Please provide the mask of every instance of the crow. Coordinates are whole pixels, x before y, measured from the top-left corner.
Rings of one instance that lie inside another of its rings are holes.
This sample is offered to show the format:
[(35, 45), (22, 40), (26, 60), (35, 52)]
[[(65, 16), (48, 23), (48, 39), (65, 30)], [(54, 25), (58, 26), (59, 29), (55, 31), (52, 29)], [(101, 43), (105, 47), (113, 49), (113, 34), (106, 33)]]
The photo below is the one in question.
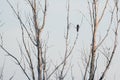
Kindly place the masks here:
[(78, 23), (76, 28), (77, 32), (79, 31), (79, 27)]

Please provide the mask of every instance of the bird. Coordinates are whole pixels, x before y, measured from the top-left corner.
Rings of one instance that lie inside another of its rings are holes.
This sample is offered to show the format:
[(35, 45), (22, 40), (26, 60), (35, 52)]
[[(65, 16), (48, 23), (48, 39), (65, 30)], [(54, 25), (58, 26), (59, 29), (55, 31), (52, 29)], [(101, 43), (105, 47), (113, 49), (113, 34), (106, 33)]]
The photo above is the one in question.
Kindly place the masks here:
[(76, 29), (78, 33), (79, 30), (79, 25), (78, 23)]

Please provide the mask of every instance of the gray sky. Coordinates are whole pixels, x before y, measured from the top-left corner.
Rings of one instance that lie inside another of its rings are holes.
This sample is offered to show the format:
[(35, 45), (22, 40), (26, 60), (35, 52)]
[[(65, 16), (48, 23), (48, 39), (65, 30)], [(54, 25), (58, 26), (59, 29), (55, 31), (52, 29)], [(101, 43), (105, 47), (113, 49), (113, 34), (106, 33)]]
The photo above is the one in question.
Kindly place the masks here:
[[(49, 44), (50, 48), (48, 54), (51, 54), (48, 56), (52, 59), (55, 59), (56, 61), (55, 63), (59, 62), (61, 60), (60, 57), (64, 56), (62, 55), (64, 51), (64, 44), (65, 40), (64, 39), (64, 35), (66, 28), (66, 13), (67, 9), (66, 4), (67, 4), (65, 0), (48, 0), (48, 8), (46, 24), (45, 33), (44, 35), (48, 36), (47, 35), (47, 31), (49, 34)], [(91, 41), (91, 32), (90, 30), (91, 28), (89, 24), (86, 19), (87, 17), (89, 20), (88, 8), (86, 0), (69, 0), (71, 1), (70, 6), (70, 23), (72, 23), (71, 29), (71, 43), (74, 39), (75, 34), (76, 36), (76, 31), (75, 26), (80, 23), (83, 18), (83, 22), (81, 26), (79, 34), (79, 38), (73, 55), (72, 56), (72, 63), (73, 63), (75, 67), (74, 66), (75, 71), (74, 72), (75, 80), (79, 80), (80, 69), (79, 68), (78, 63), (82, 63), (83, 62), (78, 59), (82, 57), (81, 51), (84, 47), (87, 50), (89, 50), (89, 48)], [(1, 15), (0, 14), (0, 19), (4, 24), (4, 26), (0, 27), (0, 33), (4, 34), (3, 35), (4, 42), (5, 46), (9, 51), (14, 53), (16, 56), (20, 56), (15, 54), (18, 52), (18, 45), (17, 41), (20, 41), (21, 39), (21, 32), (19, 23), (12, 10), (6, 1), (7, 0), (0, 0), (0, 5), (1, 5), (0, 9)], [(5, 80), (7, 80), (11, 75), (15, 73), (16, 77), (14, 78), (17, 80), (22, 80), (18, 78), (24, 77), (24, 76), (20, 74), (22, 73), (16, 70), (19, 70), (19, 67), (17, 66), (16, 65), (12, 59), (7, 57), (3, 58), (5, 56), (2, 54), (0, 54), (0, 64), (4, 63), (3, 62), (3, 59), (7, 60), (5, 61), (5, 65), (9, 65), (6, 67), (5, 68)], [(107, 80), (114, 80), (114, 77), (117, 80), (119, 79), (120, 72), (118, 72), (118, 68), (120, 65), (119, 61), (120, 61), (119, 57), (117, 56), (120, 56), (119, 51), (120, 53), (120, 49), (118, 49), (114, 59), (112, 63), (113, 64), (111, 68), (112, 69), (108, 71), (108, 74)], [(104, 27), (108, 25), (110, 17), (109, 10), (111, 9), (110, 6), (112, 6), (112, 2), (110, 2), (107, 11), (106, 11), (104, 19), (100, 25), (100, 26), (97, 36), (98, 34), (98, 41), (100, 35), (102, 39), (106, 32), (108, 27)], [(20, 10), (22, 10), (23, 11), (22, 13), (23, 15), (25, 10), (25, 15), (27, 12), (26, 10), (30, 10), (28, 9), (30, 8), (26, 7), (27, 2), (22, 2), (25, 0), (11, 0), (11, 2), (15, 8), (19, 2)], [(112, 45), (113, 38), (112, 35), (113, 35), (112, 30), (115, 27), (112, 27), (109, 37), (106, 42), (105, 44), (109, 46)], [(101, 9), (98, 10), (101, 10), (102, 8), (102, 4), (103, 6), (104, 1), (100, 0), (101, 2), (99, 5)], [(79, 12), (82, 12), (86, 17), (86, 18), (81, 16), (84, 16)], [(120, 47), (118, 41), (118, 48)], [(110, 76), (108, 75), (114, 75), (116, 76)], [(3, 50), (2, 52), (0, 48), (1, 53), (3, 53)], [(99, 71), (98, 74), (101, 74)], [(17, 76), (18, 74), (19, 76), (19, 77)], [(113, 0), (109, 0), (111, 1)], [(100, 61), (102, 61), (101, 59)], [(0, 66), (1, 68), (1, 64)]]

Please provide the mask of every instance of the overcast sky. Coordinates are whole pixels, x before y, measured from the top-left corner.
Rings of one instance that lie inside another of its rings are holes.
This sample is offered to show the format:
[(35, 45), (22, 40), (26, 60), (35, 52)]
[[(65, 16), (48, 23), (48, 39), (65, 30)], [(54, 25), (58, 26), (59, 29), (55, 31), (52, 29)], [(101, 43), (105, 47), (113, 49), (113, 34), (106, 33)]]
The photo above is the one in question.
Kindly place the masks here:
[[(65, 43), (64, 35), (66, 28), (67, 1), (65, 0), (48, 0), (48, 6), (47, 17), (46, 24), (45, 33), (46, 37), (48, 32), (49, 34), (49, 46), (51, 47), (49, 50), (50, 58), (57, 60), (57, 59), (60, 60), (60, 56), (64, 56), (62, 54), (64, 51), (64, 41)], [(83, 63), (78, 59), (81, 58), (81, 54), (80, 53), (82, 48), (84, 48), (89, 51), (89, 47), (91, 42), (91, 28), (85, 17), (79, 12), (82, 12), (89, 20), (89, 15), (88, 11), (87, 0), (70, 0), (70, 23), (72, 23), (71, 28), (70, 26), (71, 32), (71, 40), (74, 40), (74, 36), (76, 35), (76, 31), (75, 26), (80, 23), (83, 18), (83, 22), (80, 28), (79, 36), (77, 44), (74, 53), (76, 55), (71, 55), (73, 56), (72, 59), (74, 63), (72, 63), (76, 66), (77, 66), (75, 70), (77, 73), (73, 76), (77, 76), (75, 80), (78, 80), (79, 78), (79, 73), (81, 72), (78, 72), (79, 67), (77, 63)], [(0, 19), (2, 23), (4, 23), (5, 24), (1, 27), (0, 28), (0, 32), (3, 36), (5, 47), (7, 47), (8, 50), (16, 54), (18, 51), (18, 42), (16, 42), (21, 40), (21, 31), (20, 27), (19, 22), (15, 16), (15, 15), (10, 7), (6, 1), (7, 0), (0, 0), (0, 6), (1, 4), (0, 11)], [(15, 71), (19, 69), (17, 65), (16, 67), (14, 61), (10, 58), (6, 57), (5, 58), (3, 54), (0, 54), (0, 64), (3, 64), (4, 60), (6, 61), (5, 65), (10, 65), (7, 67), (5, 67), (5, 71), (7, 75), (4, 76), (6, 76), (5, 80), (7, 80), (11, 75), (15, 73), (16, 75), (21, 73), (19, 71), (18, 73)], [(108, 25), (110, 19), (109, 14), (110, 16), (109, 10), (110, 12), (110, 6), (112, 6), (112, 4), (110, 1), (109, 5), (109, 9), (108, 7), (107, 10), (105, 14), (104, 19), (101, 24), (98, 33), (98, 37), (101, 36), (103, 37), (106, 32), (108, 27), (104, 27), (107, 25)], [(120, 56), (119, 52), (120, 50), (120, 48), (115, 56), (115, 57), (115, 58), (112, 63), (113, 64), (112, 69), (110, 73), (110, 75), (115, 75), (115, 78), (117, 80), (118, 80), (120, 73), (120, 72), (116, 73), (117, 70), (118, 72), (118, 68), (120, 65), (119, 60), (120, 62), (120, 58), (116, 57), (117, 56)], [(15, 7), (19, 4), (22, 14), (24, 14), (24, 12), (28, 12), (25, 10), (29, 10), (29, 8), (25, 6), (28, 4), (24, 1), (26, 0), (9, 0), (13, 5)], [(24, 77), (25, 76), (21, 75), (18, 77), (17, 75), (15, 78), (17, 80), (21, 80), (20, 77)], [(101, 2), (99, 5), (101, 9), (104, 2), (104, 1), (100, 0)], [(109, 41), (105, 43), (111, 45), (111, 44), (113, 37), (110, 41), (110, 38), (109, 39)], [(114, 78), (113, 76), (109, 76), (109, 79), (106, 80), (113, 80)], [(109, 37), (111, 37), (113, 35), (111, 32), (111, 35)], [(3, 53), (3, 52), (0, 48), (1, 53)], [(98, 72), (98, 74), (102, 74), (100, 73)], [(57, 62), (56, 60), (55, 64)], [(14, 66), (14, 67), (12, 66), (13, 64)], [(99, 10), (101, 10), (100, 8)], [(112, 30), (110, 31), (112, 32)], [(119, 42), (118, 43), (119, 45)], [(0, 66), (1, 68), (1, 65)]]

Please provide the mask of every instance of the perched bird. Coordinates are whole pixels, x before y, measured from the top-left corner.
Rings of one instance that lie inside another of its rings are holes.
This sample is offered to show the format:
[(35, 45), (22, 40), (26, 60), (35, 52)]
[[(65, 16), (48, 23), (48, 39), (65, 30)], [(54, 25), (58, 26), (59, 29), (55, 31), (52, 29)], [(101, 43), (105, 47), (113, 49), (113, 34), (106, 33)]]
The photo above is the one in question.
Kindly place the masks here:
[(79, 25), (78, 23), (76, 29), (78, 33), (79, 30)]

